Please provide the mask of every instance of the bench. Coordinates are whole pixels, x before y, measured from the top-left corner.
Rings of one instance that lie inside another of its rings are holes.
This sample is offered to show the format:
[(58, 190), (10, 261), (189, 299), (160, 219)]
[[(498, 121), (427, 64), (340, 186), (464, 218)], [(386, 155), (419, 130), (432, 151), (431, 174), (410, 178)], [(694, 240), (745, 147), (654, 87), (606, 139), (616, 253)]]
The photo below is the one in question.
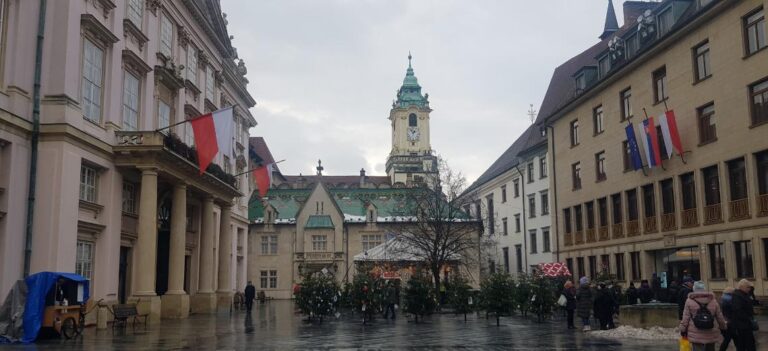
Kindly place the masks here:
[(137, 308), (137, 304), (117, 304), (113, 305), (111, 311), (114, 317), (113, 325), (112, 326), (113, 330), (117, 325), (121, 325), (125, 327), (129, 318), (132, 318), (132, 324), (135, 329), (137, 321), (142, 321), (146, 329), (148, 314), (139, 314)]

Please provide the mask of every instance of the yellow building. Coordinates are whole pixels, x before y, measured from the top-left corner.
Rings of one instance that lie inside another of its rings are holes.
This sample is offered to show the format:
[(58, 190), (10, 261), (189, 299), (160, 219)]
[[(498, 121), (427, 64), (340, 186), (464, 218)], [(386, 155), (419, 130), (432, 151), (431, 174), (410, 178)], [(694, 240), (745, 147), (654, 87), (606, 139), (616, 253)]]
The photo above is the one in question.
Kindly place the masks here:
[[(550, 187), (554, 197), (556, 232), (561, 237), (559, 251), (576, 276), (595, 276), (605, 268), (624, 282), (651, 279), (654, 272), (668, 284), (687, 275), (703, 280), (712, 290), (720, 290), (744, 277), (754, 281), (757, 295), (768, 295), (768, 122), (768, 57), (765, 16), (768, 1), (667, 0), (654, 3), (628, 1), (624, 3), (625, 25), (619, 28), (609, 16), (600, 42), (556, 68), (540, 112), (542, 131), (547, 133), (554, 169)], [(644, 168), (634, 172), (625, 127), (632, 123), (639, 143), (645, 138), (641, 126), (647, 115), (657, 121), (668, 110), (674, 111), (684, 152), (682, 157), (676, 153), (669, 157), (662, 132), (657, 135), (662, 161), (660, 166), (648, 168), (648, 159), (640, 146)]]

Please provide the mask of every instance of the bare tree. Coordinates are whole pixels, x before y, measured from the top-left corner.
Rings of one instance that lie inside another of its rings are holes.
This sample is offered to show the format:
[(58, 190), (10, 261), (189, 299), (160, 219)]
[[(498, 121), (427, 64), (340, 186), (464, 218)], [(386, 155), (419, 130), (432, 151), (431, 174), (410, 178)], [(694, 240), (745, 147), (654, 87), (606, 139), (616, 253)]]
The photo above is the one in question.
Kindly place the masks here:
[(400, 253), (424, 264), (433, 277), (436, 291), (440, 289), (440, 272), (446, 264), (458, 263), (466, 268), (479, 264), (480, 251), (482, 244), (482, 221), (466, 211), (473, 205), (472, 198), (465, 196), (461, 196), (466, 184), (466, 180), (461, 173), (451, 169), (444, 160), (438, 158), (438, 172), (424, 180), (420, 187), (408, 194), (408, 202), (414, 217), (405, 225), (400, 227), (398, 238), (402, 245), (396, 245)]

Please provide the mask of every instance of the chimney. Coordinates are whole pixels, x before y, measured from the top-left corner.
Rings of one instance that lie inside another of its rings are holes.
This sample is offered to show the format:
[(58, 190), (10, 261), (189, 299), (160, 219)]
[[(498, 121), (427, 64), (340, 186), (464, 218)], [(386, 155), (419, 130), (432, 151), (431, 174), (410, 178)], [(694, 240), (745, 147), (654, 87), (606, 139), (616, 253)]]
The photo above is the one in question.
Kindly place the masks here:
[(360, 173), (360, 188), (364, 188), (365, 187), (366, 179), (366, 173), (364, 168), (361, 168)]
[(641, 15), (647, 10), (653, 10), (660, 3), (656, 2), (641, 1), (632, 0), (623, 2), (624, 26), (629, 25), (637, 25), (637, 18)]

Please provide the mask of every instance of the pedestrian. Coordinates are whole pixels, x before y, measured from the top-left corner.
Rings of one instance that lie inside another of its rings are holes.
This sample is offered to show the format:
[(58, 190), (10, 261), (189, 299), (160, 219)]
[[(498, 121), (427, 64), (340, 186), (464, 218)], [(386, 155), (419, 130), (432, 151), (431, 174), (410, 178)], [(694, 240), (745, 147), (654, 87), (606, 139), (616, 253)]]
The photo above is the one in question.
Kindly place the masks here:
[(683, 311), (689, 295), (692, 291), (693, 284), (693, 280), (690, 276), (686, 276), (683, 280), (683, 283), (679, 290), (677, 299), (678, 309), (678, 319), (680, 320), (682, 319)]
[(669, 286), (667, 295), (668, 299), (664, 302), (673, 303), (677, 303), (677, 299), (679, 292), (680, 287), (677, 281), (676, 280), (672, 280)]
[(661, 296), (661, 281), (657, 274), (657, 273), (654, 272), (652, 276), (651, 285), (651, 289), (653, 293), (653, 298), (657, 301), (662, 301)]
[(653, 299), (653, 291), (652, 291), (650, 286), (648, 280), (643, 280), (642, 279), (640, 288), (638, 290), (638, 296), (640, 300), (643, 304), (651, 302)]
[(577, 304), (576, 308), (578, 317), (581, 318), (583, 329), (586, 332), (591, 330), (590, 321), (590, 314), (593, 308), (594, 296), (587, 277), (581, 277), (579, 281), (580, 285), (576, 295)]
[(626, 293), (628, 306), (629, 305), (634, 305), (638, 303), (638, 291), (635, 286), (633, 282), (630, 282), (629, 288), (628, 288)]
[(733, 339), (738, 351), (756, 351), (756, 346), (755, 339), (753, 333), (757, 326), (754, 318), (753, 303), (749, 296), (750, 292), (753, 287), (752, 283), (745, 279), (743, 279), (738, 282), (737, 286), (732, 295), (732, 319), (734, 335)]
[(721, 351), (726, 351), (732, 339), (732, 336), (734, 332), (733, 323), (733, 296), (734, 288), (728, 287), (724, 289), (720, 302), (721, 308), (727, 324), (726, 330), (722, 332), (723, 340), (719, 349)]
[(244, 290), (244, 296), (246, 308), (249, 313), (252, 311), (253, 302), (255, 298), (255, 287), (252, 283), (252, 281), (248, 281), (248, 282)]
[(685, 303), (682, 318), (679, 327), (680, 332), (683, 337), (687, 337), (691, 343), (692, 351), (715, 351), (715, 344), (722, 339), (721, 330), (725, 330), (727, 325), (721, 309), (713, 293), (706, 290), (704, 283), (700, 281), (693, 283), (693, 290), (688, 296)]
[(390, 312), (391, 310), (392, 319), (395, 320), (395, 306), (397, 303), (397, 293), (395, 288), (390, 281), (389, 283), (388, 281), (387, 286), (385, 293), (385, 300), (386, 304), (384, 316), (384, 320), (388, 318)]
[(600, 283), (597, 288), (597, 292), (594, 301), (594, 314), (599, 322), (601, 330), (607, 330), (613, 327), (613, 315), (615, 311), (615, 302), (612, 291), (607, 288), (604, 283)]
[(575, 329), (574, 320), (574, 314), (577, 307), (576, 294), (576, 289), (573, 284), (569, 279), (564, 285), (564, 289), (562, 293), (566, 299), (566, 303), (565, 307), (567, 314), (567, 329)]

